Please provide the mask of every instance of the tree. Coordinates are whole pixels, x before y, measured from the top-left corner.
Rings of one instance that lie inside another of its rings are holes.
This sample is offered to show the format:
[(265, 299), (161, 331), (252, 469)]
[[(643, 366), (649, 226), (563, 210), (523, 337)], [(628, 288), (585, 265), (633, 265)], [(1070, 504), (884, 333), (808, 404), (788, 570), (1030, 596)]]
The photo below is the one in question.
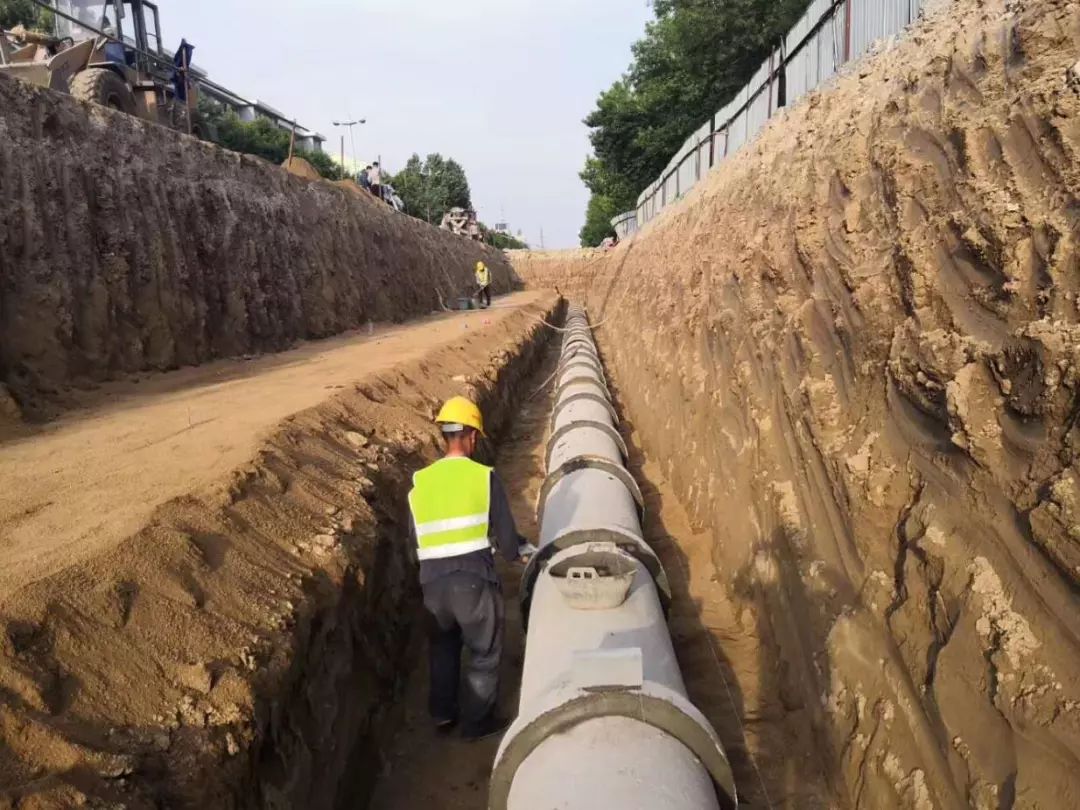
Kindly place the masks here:
[(580, 241), (583, 246), (597, 246), (606, 238), (616, 233), (610, 221), (619, 214), (629, 209), (633, 205), (625, 205), (614, 199), (602, 194), (592, 194), (589, 200), (586, 215), (586, 221), (580, 233)]
[[(200, 99), (199, 114), (206, 120), (212, 140), (222, 146), (237, 152), (258, 156), (279, 165), (288, 158), (291, 133), (281, 128), (271, 121), (261, 117), (249, 122), (242, 121), (236, 114), (212, 103), (205, 103)], [(322, 152), (294, 149), (294, 155), (308, 161), (322, 177), (332, 180), (340, 180), (345, 176), (342, 168), (328, 155)]]
[(528, 245), (521, 240), (511, 235), (494, 231), (482, 223), (479, 224), (480, 229), (483, 241), (500, 250), (509, 249), (527, 249)]
[(600, 215), (614, 208), (616, 214), (634, 207), (638, 194), (655, 179), (688, 137), (740, 90), (807, 7), (807, 0), (655, 0), (656, 19), (647, 26), (645, 37), (633, 46), (633, 60), (625, 76), (599, 95), (596, 107), (585, 120), (594, 152), (580, 176), (594, 196), (605, 198), (589, 204), (582, 234), (583, 245), (597, 244), (607, 235), (600, 226)]
[(53, 27), (53, 14), (48, 10), (40, 7), (29, 0), (0, 0), (0, 28), (11, 29), (18, 25), (22, 25), (28, 29), (52, 31)]
[(471, 193), (465, 172), (461, 165), (452, 159), (447, 159), (435, 152), (422, 161), (418, 154), (413, 154), (402, 171), (389, 179), (404, 203), (406, 213), (434, 224), (440, 223), (445, 213), (455, 207), (472, 209)]

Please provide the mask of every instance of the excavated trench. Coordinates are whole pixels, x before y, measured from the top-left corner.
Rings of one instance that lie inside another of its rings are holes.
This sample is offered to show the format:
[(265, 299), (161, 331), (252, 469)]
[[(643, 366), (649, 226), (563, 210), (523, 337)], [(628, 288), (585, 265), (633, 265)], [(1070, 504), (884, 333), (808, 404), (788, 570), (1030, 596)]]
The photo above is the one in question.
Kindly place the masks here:
[[(419, 591), (402, 540), (410, 471), (434, 459), (439, 444), (430, 440), (380, 469), (399, 468), (402, 472), (390, 478), (372, 478), (365, 496), (376, 512), (378, 540), (369, 568), (346, 576), (347, 587), (338, 596), (340, 611), (322, 614), (307, 651), (296, 656), (297, 675), (292, 696), (280, 706), (281, 732), (267, 735), (260, 755), (256, 792), (263, 807), (333, 807), (349, 810), (371, 807), (459, 807), (446, 797), (483, 798), (493, 753), (488, 742), (471, 745), (435, 737), (426, 721), (426, 654)], [(514, 344), (496, 353), (486, 373), (491, 385), (476, 384), (474, 376), (465, 375), (483, 409), (490, 440), (481, 446), (477, 460), (496, 465), (509, 484), (514, 512), (522, 531), (529, 534), (531, 505), (539, 479), (531, 463), (543, 464), (534, 451), (538, 425), (547, 415), (527, 397), (550, 362), (551, 331), (534, 321)], [(513, 566), (501, 566), (509, 608), (507, 653), (504, 663), (504, 706), (511, 712), (521, 659), (520, 622), (516, 613), (516, 572)], [(556, 323), (562, 319), (562, 302), (530, 317)], [(435, 363), (417, 369), (425, 375), (439, 374)], [(406, 377), (407, 386), (420, 380)]]
[[(833, 808), (822, 762), (806, 715), (793, 715), (784, 708), (785, 696), (756, 622), (738, 613), (709, 554), (710, 535), (694, 528), (659, 465), (643, 453), (633, 419), (618, 399), (618, 380), (609, 378), (620, 419), (620, 430), (629, 451), (628, 467), (640, 485), (645, 501), (644, 536), (664, 564), (673, 594), (668, 614), (672, 638), (690, 698), (717, 731), (730, 758), (740, 794), (740, 807)], [(471, 744), (436, 734), (429, 724), (426, 706), (428, 679), (425, 644), (416, 621), (408, 655), (397, 730), (381, 740), (381, 768), (369, 804), (355, 802), (342, 807), (384, 810), (437, 807), (441, 810), (486, 810), (490, 771), (499, 745), (497, 739)], [(536, 503), (545, 475), (545, 459), (555, 394), (551, 376), (558, 364), (560, 345), (557, 337), (549, 343), (543, 359), (519, 389), (521, 397), (501, 437), (492, 463), (508, 488), (518, 529), (533, 541), (537, 536)], [(518, 600), (523, 567), (498, 562), (508, 611), (500, 703), (503, 713), (512, 718), (516, 713), (525, 643)], [(758, 683), (757, 694), (744, 697), (738, 683)]]

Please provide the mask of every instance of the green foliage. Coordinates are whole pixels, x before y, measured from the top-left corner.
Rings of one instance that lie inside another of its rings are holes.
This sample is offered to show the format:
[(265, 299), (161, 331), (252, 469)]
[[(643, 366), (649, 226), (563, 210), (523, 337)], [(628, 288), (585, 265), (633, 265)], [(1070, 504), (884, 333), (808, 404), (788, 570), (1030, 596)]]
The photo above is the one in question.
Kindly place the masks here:
[(437, 153), (428, 155), (422, 162), (418, 154), (413, 154), (402, 171), (388, 179), (404, 203), (406, 213), (433, 224), (439, 224), (447, 211), (454, 207), (472, 209), (471, 194), (465, 173), (461, 165), (452, 159), (446, 159)]
[(605, 199), (590, 202), (581, 236), (583, 246), (597, 245), (611, 230), (600, 227), (600, 216), (613, 208), (614, 214), (634, 208), (638, 194), (654, 180), (689, 136), (716, 111), (733, 98), (804, 11), (809, 0), (655, 0), (656, 19), (648, 25), (645, 37), (633, 46), (633, 61), (626, 75), (599, 96), (595, 110), (585, 119), (594, 153), (580, 175), (592, 194)]
[[(251, 122), (244, 122), (234, 113), (212, 103), (205, 103), (200, 99), (199, 113), (207, 123), (211, 136), (215, 142), (224, 147), (240, 153), (255, 155), (279, 165), (288, 158), (291, 133), (265, 118), (258, 118)], [(295, 149), (293, 154), (306, 160), (325, 178), (332, 180), (343, 179), (344, 173), (340, 165), (324, 152)]]
[(527, 249), (528, 245), (521, 240), (509, 235), (496, 232), (490, 229), (485, 225), (481, 223), (480, 230), (484, 241), (496, 248), (501, 250), (508, 249)]
[(296, 149), (293, 154), (303, 158), (315, 168), (323, 178), (334, 180), (345, 179), (346, 173), (339, 164), (327, 153), (320, 151), (311, 151)]
[(0, 0), (0, 28), (7, 29), (13, 28), (17, 25), (22, 25), (28, 29), (34, 29), (49, 32), (53, 32), (53, 13), (27, 0)]
[(591, 247), (597, 246), (607, 237), (616, 234), (610, 222), (616, 216), (634, 206), (622, 205), (615, 199), (606, 195), (594, 193), (590, 198), (587, 208), (585, 224), (579, 235), (582, 246)]

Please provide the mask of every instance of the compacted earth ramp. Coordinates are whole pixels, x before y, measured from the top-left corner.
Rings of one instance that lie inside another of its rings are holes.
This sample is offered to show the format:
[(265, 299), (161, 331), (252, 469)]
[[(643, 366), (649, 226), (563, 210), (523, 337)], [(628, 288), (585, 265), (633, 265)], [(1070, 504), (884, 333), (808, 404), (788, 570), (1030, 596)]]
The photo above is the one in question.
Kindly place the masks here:
[(587, 304), (611, 382), (644, 450), (671, 483), (696, 535), (688, 560), (711, 571), (689, 570), (691, 587), (724, 591), (733, 613), (708, 620), (743, 723), (713, 719), (731, 753), (741, 796), (756, 790), (761, 806), (1048, 808), (1080, 807), (1080, 473), (1076, 461), (1080, 325), (1077, 237), (1080, 211), (1080, 6), (1057, 0), (954, 2), (769, 125), (755, 142), (717, 168), (700, 188), (612, 252), (518, 253), (514, 266), (528, 285), (554, 287)]

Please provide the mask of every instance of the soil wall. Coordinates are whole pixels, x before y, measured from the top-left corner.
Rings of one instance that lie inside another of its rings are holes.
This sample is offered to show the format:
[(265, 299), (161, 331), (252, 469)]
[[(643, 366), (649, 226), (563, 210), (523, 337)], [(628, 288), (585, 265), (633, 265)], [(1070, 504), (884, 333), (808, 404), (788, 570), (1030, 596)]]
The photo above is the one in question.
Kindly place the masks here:
[(174, 500), (156, 511), (146, 528), (106, 553), (25, 587), (4, 603), (0, 625), (0, 808), (58, 810), (77, 806), (143, 808), (363, 808), (386, 751), (383, 744), (400, 719), (407, 642), (418, 604), (416, 574), (407, 549), (407, 495), (413, 471), (438, 457), (442, 442), (432, 420), (441, 402), (459, 392), (479, 401), (490, 433), (498, 438), (521, 399), (524, 385), (553, 333), (539, 322), (561, 318), (561, 301), (551, 296), (412, 362), (361, 380), (317, 407), (299, 412), (266, 437), (257, 456), (216, 490)]
[[(734, 669), (750, 749), (764, 771), (780, 777), (772, 801), (822, 807), (799, 792), (824, 773), (833, 806), (927, 808), (1080, 806), (1080, 470), (1077, 465), (1080, 364), (1080, 199), (1080, 100), (1073, 66), (1080, 57), (1080, 6), (1061, 0), (960, 1), (781, 117), (685, 200), (612, 253), (516, 254), (515, 267), (527, 283), (555, 287), (587, 302), (626, 416), (710, 545), (717, 576), (740, 606), (742, 629), (759, 639), (759, 666)], [(813, 730), (804, 746), (794, 728)]]
[(154, 125), (0, 76), (0, 409), (13, 409), (5, 385), (23, 410), (35, 416), (67, 386), (112, 378), (125, 373), (196, 365), (215, 358), (283, 349), (297, 339), (329, 336), (371, 321), (395, 321), (436, 309), (472, 288), (471, 271), (478, 258), (490, 265), (497, 293), (507, 291), (515, 284), (503, 253), (439, 230), (329, 182), (305, 180), (257, 158), (240, 155)]

